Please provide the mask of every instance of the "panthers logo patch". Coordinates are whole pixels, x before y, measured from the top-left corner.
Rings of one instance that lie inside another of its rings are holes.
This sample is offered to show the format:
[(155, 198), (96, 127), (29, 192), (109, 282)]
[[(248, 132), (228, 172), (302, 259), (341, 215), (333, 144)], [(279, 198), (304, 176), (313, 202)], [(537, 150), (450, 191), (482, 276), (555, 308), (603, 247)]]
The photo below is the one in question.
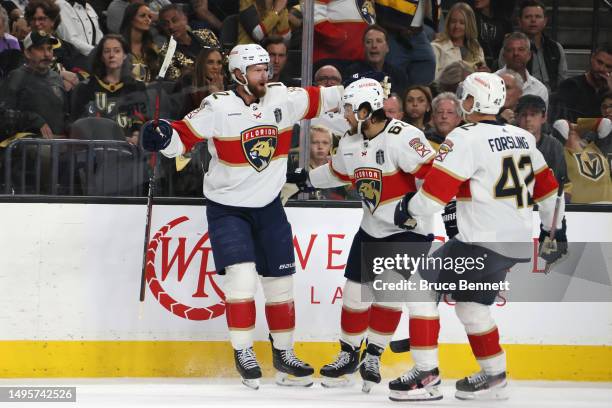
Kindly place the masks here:
[(246, 130), (241, 133), (241, 140), (244, 154), (246, 159), (253, 168), (259, 172), (265, 169), (271, 161), (274, 155), (277, 146), (278, 138), (278, 128), (271, 126), (257, 126)]
[(358, 192), (361, 198), (372, 214), (374, 213), (380, 203), (382, 192), (382, 179), (383, 175), (381, 169), (371, 168), (359, 168), (355, 170), (354, 175)]

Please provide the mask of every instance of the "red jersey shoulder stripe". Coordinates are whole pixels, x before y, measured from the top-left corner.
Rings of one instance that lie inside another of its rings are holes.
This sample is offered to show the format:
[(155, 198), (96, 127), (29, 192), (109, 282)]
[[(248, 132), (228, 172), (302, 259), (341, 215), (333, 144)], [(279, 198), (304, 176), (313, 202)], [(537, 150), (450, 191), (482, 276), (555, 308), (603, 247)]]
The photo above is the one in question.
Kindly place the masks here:
[(533, 193), (533, 197), (534, 201), (538, 202), (543, 200), (547, 198), (556, 193), (558, 187), (558, 183), (551, 169), (545, 166), (544, 168), (535, 173), (535, 184)]
[(321, 104), (321, 96), (319, 87), (310, 86), (305, 88), (308, 95), (308, 106), (305, 114), (302, 119), (311, 119), (319, 115)]
[(434, 165), (426, 177), (422, 188), (423, 192), (429, 197), (441, 204), (444, 205), (449, 202), (452, 198), (456, 196), (460, 186), (460, 185), (467, 180), (462, 179), (458, 179), (455, 175), (449, 172), (444, 169)]
[(179, 120), (171, 123), (173, 129), (177, 131), (182, 142), (185, 147), (185, 153), (191, 150), (195, 144), (203, 141), (205, 137), (204, 135), (200, 135), (186, 120)]

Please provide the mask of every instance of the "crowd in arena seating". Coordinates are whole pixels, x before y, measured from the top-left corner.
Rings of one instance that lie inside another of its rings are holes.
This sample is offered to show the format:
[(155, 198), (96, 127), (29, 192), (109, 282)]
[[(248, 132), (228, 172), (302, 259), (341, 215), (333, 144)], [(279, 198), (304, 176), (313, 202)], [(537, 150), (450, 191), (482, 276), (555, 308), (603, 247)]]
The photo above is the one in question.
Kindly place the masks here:
[[(439, 144), (450, 130), (461, 123), (461, 110), (454, 95), (465, 77), (475, 71), (495, 72), (505, 80), (508, 98), (497, 119), (531, 130), (557, 178), (565, 184), (568, 203), (612, 202), (612, 136), (612, 44), (602, 43), (592, 50), (588, 71), (570, 78), (564, 47), (546, 35), (548, 8), (538, 0), (469, 0), (465, 2), (430, 0), (389, 1), (322, 0), (315, 3), (314, 18), (313, 85), (334, 86), (364, 75), (380, 80), (390, 94), (384, 105), (388, 117), (401, 119), (423, 130), (433, 144)], [(87, 118), (104, 118), (116, 123), (116, 138), (138, 146), (140, 126), (158, 111), (161, 117), (176, 120), (200, 106), (203, 99), (213, 93), (231, 90), (232, 86), (226, 66), (227, 51), (236, 43), (261, 43), (270, 55), (274, 81), (299, 87), (303, 13), (298, 0), (52, 0), (0, 0), (0, 167), (4, 150), (12, 141), (25, 137), (49, 139), (91, 138), (79, 123)], [(310, 130), (310, 167), (323, 164), (348, 128), (342, 113), (330, 113), (313, 121)], [(176, 194), (201, 196), (201, 186), (189, 177), (201, 177), (199, 165), (205, 154), (199, 150), (183, 174), (167, 174), (182, 186)], [(178, 43), (168, 71), (161, 81), (157, 77), (172, 36)], [(339, 190), (315, 194), (312, 198), (343, 199), (358, 197), (353, 191)], [(294, 151), (299, 148), (295, 136)]]

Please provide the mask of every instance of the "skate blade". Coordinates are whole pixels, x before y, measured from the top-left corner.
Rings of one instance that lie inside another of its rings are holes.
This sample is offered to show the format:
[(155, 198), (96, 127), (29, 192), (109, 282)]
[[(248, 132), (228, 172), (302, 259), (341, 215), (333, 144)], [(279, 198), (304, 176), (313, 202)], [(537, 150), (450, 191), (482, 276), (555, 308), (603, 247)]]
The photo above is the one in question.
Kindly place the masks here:
[(253, 389), (254, 390), (258, 390), (260, 384), (258, 379), (244, 379), (243, 377), (242, 382), (243, 384), (249, 388)]
[(313, 385), (313, 379), (311, 375), (306, 376), (302, 377), (297, 377), (281, 372), (277, 372), (275, 376), (275, 381), (277, 385), (284, 386), (305, 387), (309, 387)]
[(390, 390), (389, 400), (400, 402), (405, 401), (417, 402), (422, 401), (434, 401), (443, 399), (443, 396), (436, 385), (435, 387), (424, 388), (407, 391), (402, 391)]
[(347, 374), (349, 375), (344, 375), (336, 378), (332, 377), (328, 377), (322, 376), (321, 386), (325, 388), (343, 388), (351, 386), (354, 384), (353, 374)]
[(470, 392), (462, 391), (457, 390), (455, 394), (455, 398), (462, 400), (479, 400), (477, 401), (505, 400), (509, 399), (509, 392), (506, 383), (502, 386), (496, 387), (486, 390), (474, 392)]
[(377, 382), (364, 380), (363, 384), (362, 385), (362, 392), (365, 393), (370, 393), (370, 392), (375, 385), (378, 384)]

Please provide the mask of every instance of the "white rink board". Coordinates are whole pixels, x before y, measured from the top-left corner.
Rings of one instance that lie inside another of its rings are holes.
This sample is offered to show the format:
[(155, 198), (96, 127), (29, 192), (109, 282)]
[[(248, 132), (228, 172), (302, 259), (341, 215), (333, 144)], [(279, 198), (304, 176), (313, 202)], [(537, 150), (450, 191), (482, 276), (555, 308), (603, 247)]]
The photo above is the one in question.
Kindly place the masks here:
[[(0, 287), (4, 289), (0, 302), (0, 340), (226, 340), (227, 332), (224, 316), (206, 320), (189, 320), (170, 313), (147, 291), (142, 320), (138, 318), (139, 304), (138, 300), (145, 215), (145, 206), (131, 205), (41, 204), (0, 204), (2, 218), (0, 239)], [(297, 313), (296, 339), (306, 341), (334, 341), (338, 338), (341, 301), (338, 289), (344, 282), (341, 266), (345, 263), (352, 237), (357, 229), (361, 215), (361, 209), (288, 208), (287, 212), (303, 259), (308, 255), (305, 270), (301, 268), (300, 257), (296, 255), (295, 293)], [(502, 329), (502, 343), (525, 344), (612, 345), (612, 309), (609, 303), (569, 303), (514, 303), (493, 307), (496, 320)], [(164, 289), (177, 301), (194, 308), (209, 307), (219, 302), (208, 275), (200, 275), (202, 255), (210, 243), (205, 239), (185, 268), (182, 280), (178, 280), (178, 259), (174, 263), (163, 282)], [(154, 206), (152, 234), (171, 220), (184, 216), (190, 218), (171, 230), (166, 237), (169, 260), (176, 252), (180, 238), (184, 238), (186, 260), (206, 230), (203, 206)], [(567, 213), (569, 241), (612, 241), (612, 213)], [(466, 336), (451, 307), (441, 304), (441, 343), (465, 343)], [(255, 337), (260, 340), (268, 338), (263, 310), (260, 306)], [(156, 273), (160, 279), (163, 250), (159, 247), (156, 253)], [(209, 297), (192, 297), (198, 290), (199, 276), (205, 276), (203, 291)], [(395, 337), (403, 337), (407, 332), (407, 324), (402, 323)], [(211, 259), (203, 271), (215, 271)], [(215, 276), (214, 281), (222, 286), (222, 277)], [(438, 235), (444, 236), (440, 221)], [(534, 232), (540, 222), (534, 220)], [(263, 303), (260, 290), (258, 304)]]

